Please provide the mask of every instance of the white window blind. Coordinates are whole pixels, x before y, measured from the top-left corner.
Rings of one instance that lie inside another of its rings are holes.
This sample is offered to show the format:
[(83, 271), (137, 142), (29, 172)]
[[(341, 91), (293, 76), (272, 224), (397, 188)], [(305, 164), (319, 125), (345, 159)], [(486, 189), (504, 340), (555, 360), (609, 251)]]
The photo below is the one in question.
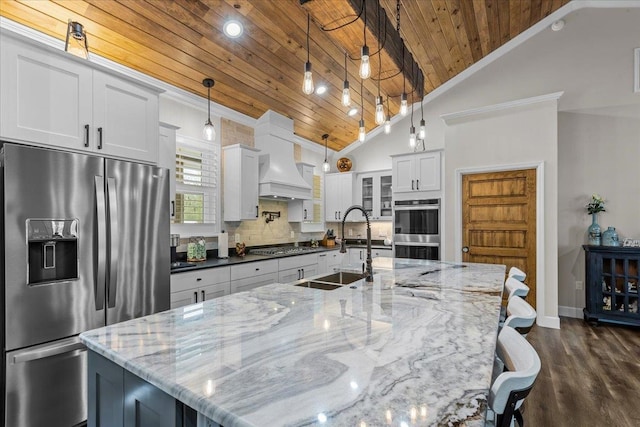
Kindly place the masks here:
[(174, 222), (188, 224), (216, 224), (218, 220), (219, 187), (220, 173), (220, 147), (219, 143), (192, 138), (181, 135), (176, 135), (176, 213)]

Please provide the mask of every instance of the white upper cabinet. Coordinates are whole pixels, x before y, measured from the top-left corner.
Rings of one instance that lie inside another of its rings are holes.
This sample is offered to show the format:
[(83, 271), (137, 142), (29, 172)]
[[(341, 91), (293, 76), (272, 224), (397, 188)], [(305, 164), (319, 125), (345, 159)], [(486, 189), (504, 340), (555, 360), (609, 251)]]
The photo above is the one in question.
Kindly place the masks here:
[(170, 184), (169, 197), (170, 207), (169, 205), (171, 221), (175, 218), (176, 212), (176, 143), (176, 132), (179, 127), (164, 123), (160, 123), (159, 130), (159, 143), (158, 166), (169, 169)]
[(411, 193), (416, 197), (420, 197), (421, 193), (441, 190), (441, 155), (440, 151), (435, 151), (398, 155), (392, 156), (393, 160), (393, 193)]
[(86, 151), (129, 160), (136, 160), (155, 164), (158, 160), (158, 91), (106, 73), (96, 69), (92, 64), (51, 48), (35, 46), (3, 34), (1, 39), (0, 60), (0, 137), (5, 140), (30, 143), (80, 151)]
[(224, 155), (224, 221), (234, 221), (253, 220), (257, 219), (259, 214), (258, 209), (259, 174), (258, 170), (259, 166), (259, 156), (260, 150), (238, 144), (223, 147)]
[[(343, 173), (334, 173), (325, 175), (325, 221), (330, 222), (342, 221), (345, 212), (353, 203), (354, 178), (355, 176), (353, 172), (345, 172)], [(348, 220), (357, 219), (355, 215)]]
[[(391, 170), (384, 170), (386, 171), (368, 172), (358, 174), (356, 188), (356, 197), (354, 203), (361, 205), (368, 215), (370, 220), (392, 220), (392, 175)], [(354, 215), (354, 219), (365, 220), (364, 215), (359, 211), (348, 214), (350, 220), (352, 215)]]
[[(289, 201), (288, 212), (288, 218), (289, 222), (314, 222), (314, 202), (313, 198), (308, 200), (295, 200)], [(314, 187), (314, 165), (305, 163), (297, 163), (296, 165), (298, 170), (306, 183), (312, 188)]]

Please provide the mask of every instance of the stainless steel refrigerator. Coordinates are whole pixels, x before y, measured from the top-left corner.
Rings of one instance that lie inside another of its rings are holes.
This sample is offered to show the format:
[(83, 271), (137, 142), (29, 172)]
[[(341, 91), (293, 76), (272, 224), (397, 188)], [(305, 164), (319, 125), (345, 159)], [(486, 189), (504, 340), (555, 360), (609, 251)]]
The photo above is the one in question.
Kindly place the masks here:
[(1, 221), (0, 237), (3, 249), (1, 260), (1, 286), (3, 370), (3, 422), (6, 427), (47, 426), (69, 427), (85, 421), (87, 408), (86, 349), (79, 341), (78, 334), (84, 331), (169, 309), (170, 252), (168, 199), (169, 195), (168, 169), (92, 156), (4, 143), (0, 153)]

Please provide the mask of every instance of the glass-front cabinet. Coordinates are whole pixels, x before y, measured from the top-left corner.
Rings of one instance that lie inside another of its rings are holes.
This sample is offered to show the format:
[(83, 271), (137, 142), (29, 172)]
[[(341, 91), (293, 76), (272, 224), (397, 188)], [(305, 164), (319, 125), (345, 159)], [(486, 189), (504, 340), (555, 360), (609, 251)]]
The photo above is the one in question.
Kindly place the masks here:
[[(357, 181), (357, 191), (356, 202), (362, 206), (369, 216), (370, 220), (392, 220), (392, 177), (391, 170), (383, 170), (385, 171), (367, 172), (358, 174)], [(365, 220), (364, 215), (359, 215), (358, 220)]]

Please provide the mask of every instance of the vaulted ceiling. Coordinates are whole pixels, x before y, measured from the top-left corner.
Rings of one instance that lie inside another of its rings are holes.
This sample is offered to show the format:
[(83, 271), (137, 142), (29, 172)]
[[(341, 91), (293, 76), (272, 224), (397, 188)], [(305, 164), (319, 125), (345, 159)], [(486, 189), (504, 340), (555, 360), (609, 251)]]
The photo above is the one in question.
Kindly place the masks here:
[[(401, 0), (398, 14), (398, 0), (76, 0), (30, 1), (1, 0), (0, 15), (60, 39), (64, 39), (69, 18), (81, 22), (87, 31), (90, 51), (178, 87), (206, 98), (207, 92), (201, 81), (207, 76), (217, 81), (211, 93), (213, 101), (257, 119), (269, 108), (293, 119), (296, 134), (323, 145), (322, 134), (329, 134), (329, 147), (338, 151), (356, 140), (360, 113), (350, 118), (341, 104), (345, 51), (347, 55), (347, 77), (351, 86), (352, 103), (359, 107), (362, 93), (365, 124), (368, 131), (374, 128), (375, 97), (380, 93), (388, 103), (392, 115), (398, 114), (402, 92), (406, 90), (410, 102), (433, 90), (562, 6), (570, 0)], [(329, 87), (327, 93), (306, 95), (301, 90), (306, 57), (307, 13), (311, 16), (310, 37), (310, 58), (316, 87), (323, 82)], [(371, 52), (372, 77), (364, 81), (362, 91), (358, 74), (360, 51), (365, 35), (363, 3), (367, 12), (366, 39)], [(234, 18), (244, 25), (244, 34), (236, 39), (227, 38), (222, 32), (223, 22)], [(397, 33), (398, 16), (401, 29)], [(406, 47), (403, 60), (402, 43)]]

